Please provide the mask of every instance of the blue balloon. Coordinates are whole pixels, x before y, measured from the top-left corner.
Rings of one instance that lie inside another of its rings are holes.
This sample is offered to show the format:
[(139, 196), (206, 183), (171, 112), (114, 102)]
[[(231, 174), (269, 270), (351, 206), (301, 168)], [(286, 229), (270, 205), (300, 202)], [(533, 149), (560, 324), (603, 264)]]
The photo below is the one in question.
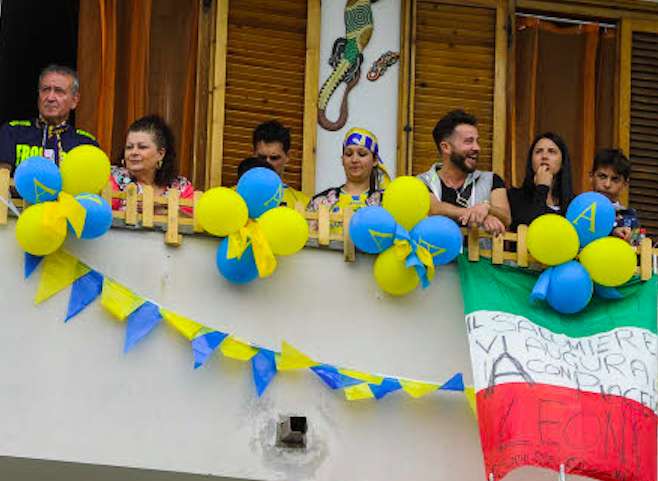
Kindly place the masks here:
[(216, 261), (219, 271), (226, 279), (235, 284), (246, 284), (252, 281), (258, 277), (258, 271), (256, 265), (252, 247), (251, 245), (245, 250), (240, 258), (227, 259), (228, 241), (228, 237), (221, 241), (217, 251)]
[(592, 296), (593, 290), (593, 283), (589, 274), (583, 266), (578, 262), (573, 260), (552, 268), (546, 299), (549, 305), (558, 312), (565, 314), (572, 314), (580, 311), (587, 306)]
[(608, 198), (599, 193), (593, 192), (585, 192), (575, 197), (568, 206), (566, 217), (574, 226), (578, 234), (581, 248), (585, 246), (594, 240), (607, 236), (611, 233), (615, 220), (615, 208)]
[(391, 214), (383, 208), (378, 206), (368, 206), (357, 210), (351, 219), (349, 226), (349, 234), (356, 247), (361, 251), (372, 254), (377, 254), (382, 252), (392, 246), (394, 241), (394, 235), (396, 228), (396, 222)]
[(240, 179), (237, 185), (237, 191), (244, 199), (248, 207), (249, 217), (255, 219), (267, 211), (280, 205), (283, 195), (283, 185), (279, 176), (272, 170), (262, 167), (257, 167), (246, 172)]
[(450, 218), (443, 216), (429, 216), (418, 223), (410, 232), (411, 238), (421, 246), (426, 248), (432, 254), (433, 260), (435, 266), (449, 263), (457, 257), (461, 250), (463, 242), (463, 237), (459, 226)]
[[(100, 196), (95, 194), (80, 194), (74, 197), (85, 209), (86, 213), (84, 227), (80, 238), (87, 239), (93, 239), (104, 235), (110, 228), (112, 224), (112, 209), (108, 202)], [(69, 231), (73, 233), (72, 225), (68, 224)]]
[(31, 157), (21, 162), (16, 169), (14, 176), (16, 188), (21, 197), (32, 204), (57, 200), (59, 193), (62, 188), (62, 178), (58, 167), (54, 162), (46, 158), (45, 157)]

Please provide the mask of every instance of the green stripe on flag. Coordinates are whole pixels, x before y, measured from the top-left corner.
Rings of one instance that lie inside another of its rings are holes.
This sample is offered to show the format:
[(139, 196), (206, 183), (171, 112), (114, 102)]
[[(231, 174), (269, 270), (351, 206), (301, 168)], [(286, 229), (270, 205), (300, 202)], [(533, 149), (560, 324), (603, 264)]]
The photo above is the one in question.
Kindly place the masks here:
[(471, 263), (463, 254), (459, 259), (460, 277), (466, 315), (479, 310), (501, 311), (525, 317), (554, 332), (576, 337), (589, 336), (623, 326), (644, 328), (656, 334), (657, 310), (657, 289), (656, 276), (645, 283), (635, 279), (619, 289), (624, 296), (622, 300), (605, 300), (594, 296), (587, 308), (577, 314), (565, 315), (558, 313), (543, 302), (531, 303), (529, 297), (539, 273), (525, 269), (508, 266), (494, 266), (487, 259)]

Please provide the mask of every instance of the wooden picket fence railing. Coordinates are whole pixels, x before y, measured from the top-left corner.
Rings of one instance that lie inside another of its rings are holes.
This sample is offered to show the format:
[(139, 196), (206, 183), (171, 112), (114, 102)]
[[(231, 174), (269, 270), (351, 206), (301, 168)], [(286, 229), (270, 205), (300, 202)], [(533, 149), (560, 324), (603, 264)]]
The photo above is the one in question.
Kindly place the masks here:
[[(114, 192), (109, 183), (101, 194), (111, 205), (113, 199), (120, 199), (125, 206), (120, 210), (113, 210), (113, 227), (134, 229), (163, 230), (165, 234), (164, 243), (173, 246), (181, 246), (184, 234), (204, 234), (203, 229), (197, 220), (195, 207), (203, 192), (195, 191), (193, 199), (180, 199), (178, 191), (174, 190), (169, 191), (167, 196), (155, 196), (152, 187), (144, 187), (143, 193), (138, 194), (135, 185), (130, 185), (125, 192)], [(482, 257), (490, 259), (493, 264), (501, 264), (512, 261), (520, 267), (543, 267), (528, 252), (526, 239), (527, 235), (527, 226), (521, 225), (516, 233), (507, 232), (499, 236), (492, 236), (476, 227), (462, 228), (462, 232), (467, 240), (469, 261), (478, 261)], [(294, 208), (309, 222), (309, 240), (306, 246), (321, 247), (343, 251), (345, 261), (352, 262), (356, 257), (355, 247), (350, 238), (348, 229), (341, 226), (348, 226), (353, 213), (349, 208), (339, 213), (333, 213), (324, 205), (316, 212), (306, 212), (304, 204), (298, 203)], [(658, 249), (652, 247), (652, 240), (646, 237), (636, 249), (639, 259), (637, 272), (642, 280), (648, 280), (657, 267)], [(19, 198), (10, 198), (12, 181), (7, 170), (0, 169), (0, 225), (6, 224), (9, 212), (8, 205), (1, 200), (11, 201), (19, 210), (24, 207), (24, 201)], [(485, 249), (480, 244), (491, 245)], [(481, 244), (481, 239), (490, 239)]]

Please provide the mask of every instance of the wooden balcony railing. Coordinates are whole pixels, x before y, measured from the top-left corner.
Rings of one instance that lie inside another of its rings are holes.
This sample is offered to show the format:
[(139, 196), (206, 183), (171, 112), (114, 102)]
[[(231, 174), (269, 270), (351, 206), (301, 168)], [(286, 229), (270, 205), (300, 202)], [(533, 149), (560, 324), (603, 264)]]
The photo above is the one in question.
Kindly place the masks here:
[[(192, 234), (203, 235), (203, 230), (195, 215), (196, 211), (195, 206), (203, 192), (197, 190), (192, 199), (180, 199), (177, 190), (170, 191), (167, 196), (155, 196), (152, 187), (144, 187), (143, 193), (138, 194), (135, 185), (129, 186), (125, 192), (114, 192), (109, 183), (101, 194), (111, 205), (113, 199), (120, 199), (125, 206), (120, 210), (113, 210), (113, 227), (164, 231), (166, 244), (173, 246), (181, 246), (184, 234)], [(521, 267), (541, 266), (530, 254), (527, 249), (527, 226), (521, 225), (516, 233), (510, 232), (495, 237), (475, 227), (461, 229), (467, 241), (469, 261), (478, 261), (482, 257), (490, 259), (494, 265), (512, 261)], [(349, 237), (347, 226), (352, 216), (352, 211), (347, 209), (339, 213), (331, 213), (325, 205), (316, 212), (306, 212), (304, 204), (298, 203), (294, 208), (309, 221), (309, 247), (323, 247), (335, 250), (342, 250), (345, 261), (352, 262), (356, 258), (354, 245)], [(648, 280), (656, 269), (658, 249), (652, 247), (652, 240), (646, 237), (636, 249), (639, 259), (637, 272), (642, 280)], [(25, 202), (19, 198), (10, 198), (11, 186), (13, 182), (9, 177), (9, 171), (2, 169), (0, 173), (0, 225), (6, 225), (10, 209), (3, 199), (13, 203), (19, 210), (23, 208)], [(481, 248), (481, 239), (491, 239), (485, 243), (491, 247)]]

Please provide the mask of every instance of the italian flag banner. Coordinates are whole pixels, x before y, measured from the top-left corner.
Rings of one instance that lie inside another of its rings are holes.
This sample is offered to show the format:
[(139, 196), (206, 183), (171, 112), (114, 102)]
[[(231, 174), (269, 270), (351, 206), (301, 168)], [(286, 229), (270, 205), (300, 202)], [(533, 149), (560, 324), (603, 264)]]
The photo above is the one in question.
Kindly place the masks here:
[(561, 315), (543, 304), (532, 304), (528, 297), (538, 276), (529, 271), (505, 266), (493, 266), (484, 260), (473, 264), (461, 256), (459, 262), (477, 405), (478, 420), (487, 476), (492, 473), (497, 481), (519, 466), (535, 466), (558, 470), (563, 464), (566, 472), (608, 481), (656, 481), (657, 455), (657, 394), (656, 277), (646, 282), (635, 281), (620, 289), (624, 296), (621, 300), (594, 299), (586, 309), (575, 315)]

